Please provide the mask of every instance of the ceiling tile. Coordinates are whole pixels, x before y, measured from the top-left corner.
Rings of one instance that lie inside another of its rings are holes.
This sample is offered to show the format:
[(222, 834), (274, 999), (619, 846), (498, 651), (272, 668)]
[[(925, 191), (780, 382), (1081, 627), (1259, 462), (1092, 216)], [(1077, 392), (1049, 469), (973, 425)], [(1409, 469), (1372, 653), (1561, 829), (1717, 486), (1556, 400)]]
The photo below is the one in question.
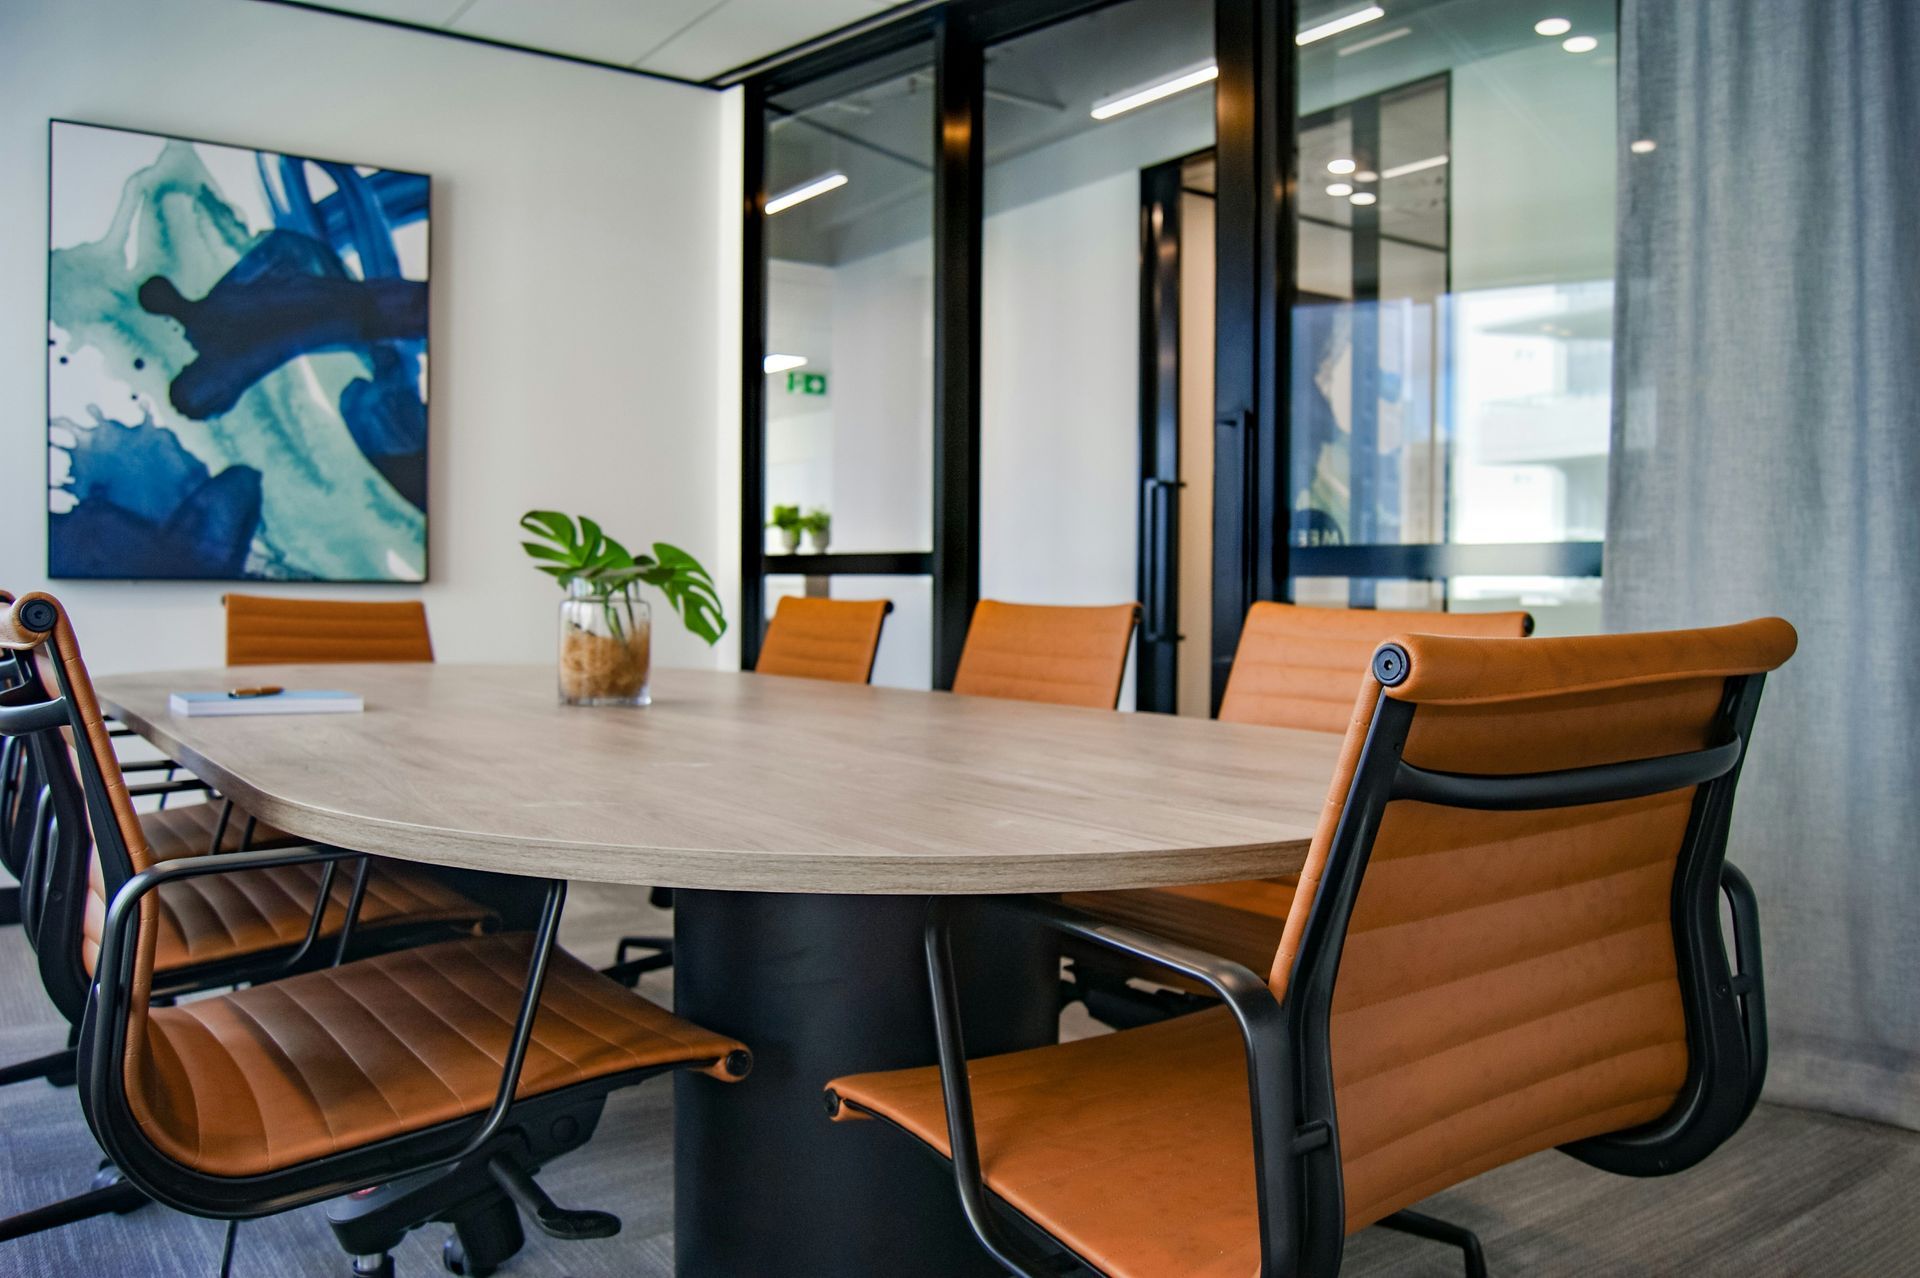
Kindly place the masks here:
[(455, 31), (535, 49), (541, 49), (623, 65), (632, 64), (713, 9), (722, 0), (538, 0), (476, 0), (451, 27)]
[(414, 24), (435, 27), (444, 27), (461, 8), (466, 0), (323, 0), (322, 7), (339, 11), (397, 20)]
[(645, 57), (640, 66), (651, 71), (703, 80), (893, 7), (882, 0), (729, 0), (696, 22), (675, 38)]

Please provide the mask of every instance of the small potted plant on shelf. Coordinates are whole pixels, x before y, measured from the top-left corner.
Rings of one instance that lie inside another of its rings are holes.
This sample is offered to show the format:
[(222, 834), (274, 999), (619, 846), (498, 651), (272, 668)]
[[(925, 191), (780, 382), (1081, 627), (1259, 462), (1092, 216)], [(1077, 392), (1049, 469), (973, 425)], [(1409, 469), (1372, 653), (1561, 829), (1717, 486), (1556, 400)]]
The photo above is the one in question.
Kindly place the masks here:
[(828, 552), (831, 530), (831, 516), (825, 508), (816, 508), (803, 515), (799, 523), (808, 536), (813, 553), (824, 554)]
[(702, 565), (685, 551), (666, 543), (654, 543), (651, 555), (631, 553), (584, 515), (576, 519), (554, 511), (531, 511), (521, 517), (520, 526), (535, 539), (521, 543), (540, 570), (554, 577), (569, 594), (561, 606), (558, 668), (560, 700), (569, 705), (646, 705), (650, 703), (651, 609), (636, 593), (641, 582), (659, 589), (689, 631), (713, 645), (728, 625), (714, 583)]
[(791, 505), (777, 504), (772, 507), (771, 515), (766, 526), (779, 530), (785, 552), (790, 554), (799, 551), (804, 521), (798, 504)]

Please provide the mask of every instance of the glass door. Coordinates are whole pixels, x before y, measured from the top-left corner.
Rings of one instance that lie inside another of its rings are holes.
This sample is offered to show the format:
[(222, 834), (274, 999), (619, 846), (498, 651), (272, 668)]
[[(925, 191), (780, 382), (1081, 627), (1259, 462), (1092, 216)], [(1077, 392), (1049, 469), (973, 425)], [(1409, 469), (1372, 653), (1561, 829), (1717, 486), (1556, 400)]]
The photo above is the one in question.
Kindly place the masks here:
[(931, 618), (933, 333), (933, 105), (931, 47), (922, 45), (765, 99), (762, 443), (762, 606), (770, 619), (785, 594), (888, 599), (894, 603), (875, 662), (874, 683), (929, 687)]

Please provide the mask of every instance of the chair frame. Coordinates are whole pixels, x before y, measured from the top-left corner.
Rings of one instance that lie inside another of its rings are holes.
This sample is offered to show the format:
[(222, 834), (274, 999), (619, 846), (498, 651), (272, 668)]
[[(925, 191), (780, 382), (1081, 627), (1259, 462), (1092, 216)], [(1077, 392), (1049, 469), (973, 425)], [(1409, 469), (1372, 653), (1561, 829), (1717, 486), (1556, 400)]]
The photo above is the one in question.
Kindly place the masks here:
[[(356, 861), (356, 879), (333, 962), (344, 958), (362, 900), (370, 859), (367, 853), (317, 845), (205, 856), (162, 862), (136, 874), (93, 750), (75, 750), (86, 809), (97, 815), (94, 843), (110, 880), (118, 873), (94, 979), (79, 1030), (79, 1071), (83, 1109), (100, 1145), (128, 1180), (154, 1200), (197, 1215), (229, 1219), (254, 1218), (333, 1198), (404, 1175), (442, 1169), (486, 1177), (490, 1163), (540, 1152), (540, 1118), (598, 1102), (607, 1092), (692, 1065), (687, 1061), (615, 1073), (519, 1100), (517, 1092), (566, 898), (566, 880), (549, 879), (514, 1028), (493, 1102), (484, 1114), (462, 1117), (266, 1173), (240, 1177), (211, 1175), (181, 1164), (154, 1145), (141, 1129), (128, 1104), (124, 1065), (131, 1020), (141, 901), (165, 883), (203, 875), (309, 864), (326, 866), (302, 954), (314, 944), (339, 862)], [(0, 705), (0, 735), (51, 734), (64, 726), (85, 737), (86, 729), (64, 663), (53, 662), (60, 695), (31, 705)], [(29, 603), (18, 618), (29, 630), (50, 634), (59, 619), (54, 607)], [(742, 1078), (751, 1070), (751, 1056), (736, 1050), (723, 1061), (729, 1073)]]
[[(1561, 1146), (1564, 1152), (1606, 1171), (1635, 1176), (1671, 1175), (1701, 1161), (1739, 1128), (1757, 1103), (1768, 1063), (1757, 902), (1745, 876), (1725, 859), (1732, 801), (1765, 678), (1754, 674), (1728, 678), (1708, 748), (1681, 754), (1530, 774), (1459, 774), (1422, 770), (1401, 757), (1418, 707), (1383, 695), (1376, 705), (1282, 1001), (1275, 999), (1266, 981), (1240, 964), (1032, 897), (936, 899), (929, 910), (925, 942), (953, 1172), (962, 1208), (977, 1239), (1001, 1265), (1022, 1278), (1099, 1273), (986, 1188), (981, 1168), (950, 944), (955, 922), (972, 913), (1002, 914), (1141, 960), (1207, 986), (1231, 1010), (1247, 1056), (1263, 1277), (1337, 1274), (1347, 1233), (1330, 1038), (1333, 995), (1342, 948), (1378, 828), (1389, 803), (1401, 799), (1478, 810), (1532, 810), (1617, 801), (1697, 788), (1675, 867), (1671, 917), (1689, 1052), (1688, 1074), (1669, 1113), (1645, 1125)], [(1399, 686), (1410, 672), (1405, 650), (1390, 643), (1377, 650), (1371, 671), (1384, 688)], [(1380, 1223), (1419, 1233), (1426, 1223), (1417, 1213), (1400, 1213)], [(1730, 965), (1721, 929), (1721, 897), (1731, 909), (1734, 970)], [(829, 1110), (844, 1102), (830, 1092)]]

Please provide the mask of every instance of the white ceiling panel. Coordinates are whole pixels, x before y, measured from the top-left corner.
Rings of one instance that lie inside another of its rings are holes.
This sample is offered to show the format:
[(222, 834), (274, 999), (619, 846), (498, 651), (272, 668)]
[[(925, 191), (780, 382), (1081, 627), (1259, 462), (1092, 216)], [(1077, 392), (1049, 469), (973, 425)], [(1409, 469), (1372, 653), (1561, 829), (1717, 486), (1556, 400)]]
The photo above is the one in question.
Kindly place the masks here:
[(348, 15), (371, 16), (538, 51), (553, 52), (700, 82), (892, 8), (900, 0), (316, 0), (316, 6)]
[(481, 36), (501, 42), (632, 66), (719, 6), (726, 0), (476, 0), (451, 24), (453, 32)]
[(392, 19), (419, 25), (442, 27), (453, 19), (469, 0), (327, 0), (321, 7), (339, 11)]
[(644, 60), (645, 69), (701, 81), (890, 8), (893, 0), (727, 0)]

